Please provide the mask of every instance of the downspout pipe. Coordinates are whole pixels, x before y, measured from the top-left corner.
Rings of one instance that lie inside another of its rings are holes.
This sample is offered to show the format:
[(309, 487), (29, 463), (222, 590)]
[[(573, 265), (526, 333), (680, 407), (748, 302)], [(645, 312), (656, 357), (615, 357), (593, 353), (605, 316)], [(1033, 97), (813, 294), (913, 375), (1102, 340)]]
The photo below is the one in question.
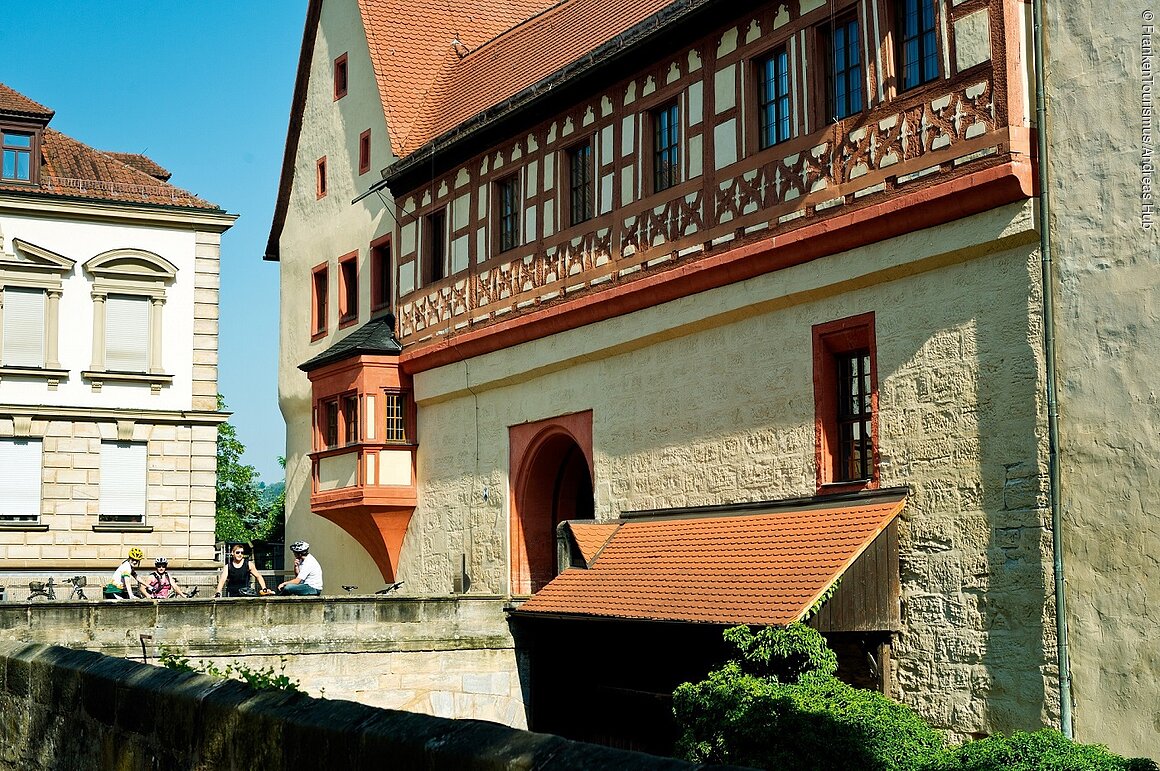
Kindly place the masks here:
[(1069, 739), (1073, 738), (1072, 701), (1069, 655), (1061, 508), (1058, 407), (1056, 382), (1054, 302), (1053, 297), (1054, 281), (1050, 234), (1050, 199), (1047, 118), (1045, 94), (1045, 60), (1043, 42), (1044, 0), (1032, 0), (1033, 28), (1033, 63), (1035, 76), (1039, 201), (1038, 225), (1040, 236), (1043, 319), (1043, 333), (1048, 419), (1049, 463), (1049, 489), (1053, 551), (1058, 680), (1060, 707), (1060, 731)]

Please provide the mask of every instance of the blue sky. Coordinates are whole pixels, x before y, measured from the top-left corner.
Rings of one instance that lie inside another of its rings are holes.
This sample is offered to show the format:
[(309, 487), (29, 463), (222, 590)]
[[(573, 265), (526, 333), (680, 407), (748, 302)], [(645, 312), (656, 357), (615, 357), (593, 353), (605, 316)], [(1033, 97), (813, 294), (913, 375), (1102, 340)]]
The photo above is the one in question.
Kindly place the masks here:
[(277, 405), (278, 265), (261, 260), (269, 234), (307, 0), (199, 0), (180, 2), (149, 0), (43, 0), (39, 2), (5, 2), (0, 30), (0, 81), (57, 112), (51, 126), (97, 149), (147, 154), (174, 175), (170, 181), (241, 216), (223, 238), (219, 387), (235, 417), (231, 419), (247, 448), (246, 461), (260, 470), (264, 482), (275, 482), (283, 477), (275, 459), (284, 453), (284, 424)]

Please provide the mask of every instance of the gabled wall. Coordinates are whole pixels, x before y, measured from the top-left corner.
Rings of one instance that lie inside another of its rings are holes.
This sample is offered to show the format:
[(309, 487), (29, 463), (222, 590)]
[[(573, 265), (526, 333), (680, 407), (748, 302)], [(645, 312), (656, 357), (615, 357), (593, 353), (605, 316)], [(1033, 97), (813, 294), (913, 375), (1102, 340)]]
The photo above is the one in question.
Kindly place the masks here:
[[(298, 366), (327, 348), (358, 325), (338, 330), (338, 257), (358, 252), (360, 325), (371, 317), (369, 243), (380, 236), (392, 232), (393, 222), (380, 196), (372, 195), (353, 205), (351, 201), (380, 179), (378, 172), (392, 161), (381, 104), (356, 2), (323, 2), (309, 73), (309, 80), (288, 211), (280, 242), (281, 322), (279, 401), (287, 426), (287, 541), (308, 540), (323, 564), (329, 592), (344, 584), (356, 584), (369, 591), (383, 585), (379, 571), (360, 545), (337, 526), (310, 513), (312, 429), (310, 382)], [(311, 340), (311, 270), (323, 263), (330, 265), (328, 334)], [(333, 61), (344, 52), (348, 54), (348, 96), (334, 100)], [(370, 172), (358, 175), (358, 142), (361, 132), (371, 129), (372, 145)], [(316, 162), (323, 156), (327, 157), (328, 194), (319, 199), (316, 192)]]

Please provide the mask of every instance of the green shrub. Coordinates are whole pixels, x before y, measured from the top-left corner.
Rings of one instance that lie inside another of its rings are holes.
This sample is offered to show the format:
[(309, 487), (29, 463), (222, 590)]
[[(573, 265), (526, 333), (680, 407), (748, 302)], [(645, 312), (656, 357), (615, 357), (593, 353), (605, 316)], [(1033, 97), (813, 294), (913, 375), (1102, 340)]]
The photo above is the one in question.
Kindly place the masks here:
[(730, 662), (700, 683), (680, 685), (674, 694), (674, 714), (682, 732), (677, 745), (678, 754), (694, 762), (732, 764), (773, 769), (864, 769), (868, 771), (905, 771), (923, 767), (942, 747), (942, 738), (910, 709), (877, 693), (849, 686), (826, 674), (806, 674), (796, 683), (784, 683), (746, 673), (738, 662)]
[(800, 623), (795, 623), (785, 627), (763, 627), (755, 633), (748, 626), (739, 626), (724, 630), (724, 639), (735, 647), (740, 655), (738, 662), (745, 673), (758, 677), (772, 677), (784, 683), (795, 683), (806, 673), (834, 674), (837, 669), (837, 657), (828, 647), (825, 638), (817, 630)]
[(286, 660), (282, 657), (280, 668), (277, 672), (271, 667), (256, 669), (237, 661), (231, 663), (221, 668), (210, 662), (202, 662), (194, 666), (187, 657), (180, 657), (175, 651), (163, 649), (159, 658), (161, 665), (167, 668), (181, 671), (201, 673), (219, 679), (234, 679), (244, 682), (257, 689), (279, 689), (294, 692), (303, 692), (299, 681), (291, 678), (285, 674)]
[(1129, 759), (1116, 755), (1101, 745), (1084, 745), (1068, 739), (1055, 729), (1043, 729), (1032, 733), (1018, 732), (1006, 737), (998, 735), (966, 743), (946, 750), (927, 766), (925, 771), (990, 771), (995, 768), (1010, 771), (1157, 771), (1157, 763), (1143, 758)]

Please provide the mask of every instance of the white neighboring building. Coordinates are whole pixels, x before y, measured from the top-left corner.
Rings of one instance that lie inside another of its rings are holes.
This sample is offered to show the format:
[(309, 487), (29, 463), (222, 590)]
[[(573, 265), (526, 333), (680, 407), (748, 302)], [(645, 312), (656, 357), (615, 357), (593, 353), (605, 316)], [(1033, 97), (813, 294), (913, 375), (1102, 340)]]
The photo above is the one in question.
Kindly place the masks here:
[(0, 583), (8, 585), (10, 598), (19, 599), (29, 580), (77, 574), (104, 575), (131, 546), (141, 546), (148, 559), (164, 554), (182, 569), (213, 568), (216, 473), (216, 427), (226, 417), (217, 411), (218, 305), (220, 238), (237, 217), (168, 183), (169, 173), (144, 156), (96, 151), (47, 127), (54, 113), (0, 83), (0, 491)]

